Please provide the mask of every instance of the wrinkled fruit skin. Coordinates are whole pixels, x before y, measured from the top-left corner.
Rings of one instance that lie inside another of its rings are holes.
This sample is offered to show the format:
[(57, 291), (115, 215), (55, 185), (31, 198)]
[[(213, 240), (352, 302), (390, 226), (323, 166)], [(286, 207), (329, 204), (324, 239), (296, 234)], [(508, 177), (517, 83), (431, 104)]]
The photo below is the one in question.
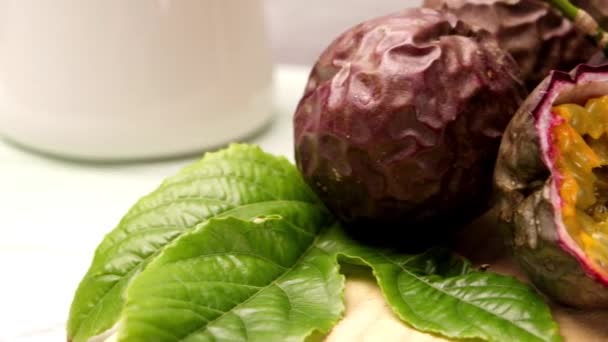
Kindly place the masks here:
[(422, 231), (414, 227), (427, 226), (449, 228), (471, 220), (486, 209), (491, 189), (492, 171), (502, 132), (523, 98), (525, 91), (517, 76), (518, 68), (513, 59), (498, 47), (491, 35), (475, 33), (454, 16), (429, 9), (411, 9), (363, 23), (349, 30), (334, 41), (320, 57), (312, 71), (303, 97), (294, 115), (296, 161), (300, 171), (330, 209), (348, 226), (369, 229), (407, 230), (410, 234)]
[(589, 59), (589, 61), (585, 63), (594, 66), (598, 66), (604, 64), (608, 64), (608, 59), (604, 53), (603, 51), (600, 51), (596, 53)]
[(604, 29), (608, 24), (608, 1), (604, 0), (572, 0), (571, 2), (575, 5), (583, 9), (593, 16)]
[[(558, 218), (552, 199), (553, 179), (543, 156), (546, 152), (541, 145), (541, 135), (547, 133), (542, 131), (538, 123), (541, 112), (552, 107), (557, 96), (571, 96), (566, 102), (575, 103), (591, 98), (608, 94), (608, 66), (596, 67), (582, 65), (570, 73), (553, 72), (533, 91), (517, 112), (507, 128), (503, 137), (496, 165), (494, 179), (499, 199), (497, 205), (500, 220), (508, 235), (515, 257), (536, 287), (558, 301), (575, 307), (594, 308), (608, 308), (608, 288), (605, 281), (587, 265), (584, 258), (578, 257), (569, 249), (558, 227)], [(590, 83), (584, 77), (591, 74), (600, 78), (605, 85), (586, 89), (575, 95), (568, 90), (574, 87), (580, 90), (584, 84)]]
[(424, 0), (424, 6), (453, 13), (469, 25), (487, 30), (495, 36), (501, 47), (511, 54), (520, 66), (523, 79), (530, 90), (540, 83), (551, 70), (564, 70), (568, 71), (580, 63), (586, 62), (597, 49), (583, 34), (577, 32), (571, 23), (554, 10), (545, 2), (541, 0)]

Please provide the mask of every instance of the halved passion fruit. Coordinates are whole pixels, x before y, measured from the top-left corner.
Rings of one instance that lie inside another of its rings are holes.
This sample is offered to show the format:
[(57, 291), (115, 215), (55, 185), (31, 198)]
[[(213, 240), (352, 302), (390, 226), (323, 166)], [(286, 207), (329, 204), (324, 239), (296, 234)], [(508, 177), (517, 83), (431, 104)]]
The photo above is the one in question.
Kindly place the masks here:
[(501, 220), (507, 224), (512, 238), (512, 246), (516, 257), (537, 287), (558, 301), (578, 307), (608, 307), (608, 66), (596, 67), (581, 65), (571, 73), (554, 72), (531, 94), (514, 117), (503, 137), (495, 172), (495, 183), (500, 195), (499, 207)]

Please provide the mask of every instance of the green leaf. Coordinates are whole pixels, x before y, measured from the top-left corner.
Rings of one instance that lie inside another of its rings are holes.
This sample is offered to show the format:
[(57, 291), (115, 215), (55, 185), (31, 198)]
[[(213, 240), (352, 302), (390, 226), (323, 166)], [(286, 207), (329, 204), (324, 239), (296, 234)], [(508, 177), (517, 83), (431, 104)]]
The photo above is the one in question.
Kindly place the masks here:
[(471, 269), (466, 261), (450, 255), (447, 251), (434, 250), (418, 255), (406, 255), (362, 246), (349, 239), (339, 229), (334, 229), (317, 245), (328, 253), (332, 251), (355, 263), (368, 265), (372, 270), (388, 303), (396, 314), (404, 321), (418, 330), (442, 335), (446, 337), (459, 339), (476, 338), (488, 341), (561, 341), (558, 328), (552, 317), (548, 306), (531, 288), (512, 277), (499, 275), (489, 272), (478, 272)]
[(344, 280), (339, 271), (335, 255), (315, 247), (316, 236), (325, 223), (315, 212), (319, 209), (302, 207), (288, 213), (245, 221), (234, 218), (213, 219), (182, 236), (164, 250), (133, 282), (128, 291), (127, 302), (118, 337), (119, 341), (155, 341), (160, 342), (191, 341), (301, 341), (316, 330), (327, 332), (340, 318), (343, 310), (342, 295)]
[(97, 249), (92, 263), (77, 290), (71, 307), (68, 325), (68, 339), (75, 342), (84, 341), (108, 330), (117, 323), (124, 305), (124, 294), (128, 285), (167, 244), (194, 227), (214, 217), (231, 216), (247, 219), (267, 213), (275, 214), (276, 209), (313, 206), (317, 216), (328, 217), (313, 193), (305, 183), (295, 167), (285, 159), (268, 155), (255, 146), (233, 145), (227, 149), (219, 152), (206, 154), (202, 160), (185, 168), (175, 176), (169, 178), (154, 192), (138, 201), (112, 232), (108, 234)]
[(89, 270), (79, 286), (72, 304), (68, 326), (68, 339), (76, 342), (89, 340), (117, 325), (119, 341), (300, 341), (315, 332), (326, 332), (336, 323), (344, 309), (342, 295), (344, 280), (339, 271), (337, 257), (371, 267), (388, 302), (398, 316), (415, 328), (453, 338), (478, 338), (491, 341), (559, 341), (561, 337), (546, 305), (530, 288), (510, 277), (474, 271), (467, 262), (446, 251), (434, 250), (418, 255), (406, 255), (359, 245), (346, 237), (294, 167), (286, 159), (270, 156), (254, 146), (233, 145), (226, 150), (207, 154), (203, 159), (163, 182), (158, 189), (138, 202), (99, 246)]

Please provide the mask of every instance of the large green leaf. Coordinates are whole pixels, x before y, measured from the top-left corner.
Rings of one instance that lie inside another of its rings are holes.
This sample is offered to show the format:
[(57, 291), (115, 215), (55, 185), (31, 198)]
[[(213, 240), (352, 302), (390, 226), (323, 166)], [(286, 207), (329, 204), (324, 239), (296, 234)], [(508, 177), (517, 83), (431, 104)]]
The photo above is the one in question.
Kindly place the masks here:
[(107, 235), (96, 251), (92, 264), (77, 290), (71, 308), (68, 326), (68, 338), (75, 342), (84, 341), (109, 329), (116, 324), (123, 308), (125, 289), (135, 275), (142, 271), (147, 263), (154, 259), (163, 247), (185, 232), (213, 217), (230, 215), (244, 217), (262, 215), (266, 212), (274, 213), (274, 208), (283, 208), (293, 206), (314, 206), (319, 215), (327, 216), (319, 205), (315, 196), (304, 182), (294, 166), (285, 159), (268, 155), (255, 146), (233, 145), (227, 149), (219, 152), (206, 154), (202, 160), (184, 169), (176, 175), (167, 179), (157, 190), (140, 200), (126, 215), (112, 232)]
[(418, 255), (405, 255), (360, 245), (347, 238), (336, 224), (330, 229), (333, 219), (304, 182), (294, 166), (284, 159), (265, 154), (259, 148), (235, 144), (228, 149), (206, 155), (203, 159), (163, 182), (158, 189), (138, 202), (98, 247), (92, 265), (77, 290), (71, 309), (67, 337), (74, 341), (85, 341), (108, 330), (119, 322), (119, 340), (124, 341), (299, 341), (315, 331), (327, 332), (343, 312), (342, 294), (344, 280), (339, 271), (337, 257), (371, 267), (388, 302), (400, 318), (417, 329), (454, 338), (478, 338), (490, 341), (559, 341), (560, 337), (547, 307), (531, 289), (512, 278), (472, 270), (469, 264), (446, 251), (434, 250)]
[(338, 321), (343, 310), (342, 295), (344, 282), (333, 254), (325, 252), (315, 246), (317, 235), (325, 223), (321, 220), (309, 220), (317, 215), (314, 208), (301, 207), (289, 213), (246, 221), (234, 218), (213, 219), (181, 237), (165, 249), (134, 281), (127, 292), (127, 302), (118, 337), (118, 341), (155, 341), (159, 342), (192, 341), (301, 341), (315, 330), (326, 332)]
[(405, 255), (364, 246), (349, 239), (338, 229), (334, 229), (317, 245), (328, 253), (332, 251), (353, 262), (370, 266), (387, 301), (395, 313), (404, 321), (418, 330), (435, 333), (451, 338), (465, 339), (476, 338), (488, 341), (561, 341), (558, 328), (552, 317), (548, 306), (531, 288), (512, 277), (486, 272), (473, 271), (465, 260), (453, 256), (446, 251), (434, 250), (418, 255)]

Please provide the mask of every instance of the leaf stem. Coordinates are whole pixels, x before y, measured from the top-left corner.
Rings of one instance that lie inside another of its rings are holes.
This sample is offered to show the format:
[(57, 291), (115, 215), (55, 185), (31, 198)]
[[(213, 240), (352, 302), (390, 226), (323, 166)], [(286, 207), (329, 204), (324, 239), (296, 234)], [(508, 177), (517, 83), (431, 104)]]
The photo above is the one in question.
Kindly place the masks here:
[(608, 58), (608, 34), (589, 13), (575, 6), (568, 0), (549, 0), (549, 2), (554, 8), (558, 10), (567, 18), (572, 21), (575, 27), (582, 32), (591, 37), (604, 52), (604, 53)]

